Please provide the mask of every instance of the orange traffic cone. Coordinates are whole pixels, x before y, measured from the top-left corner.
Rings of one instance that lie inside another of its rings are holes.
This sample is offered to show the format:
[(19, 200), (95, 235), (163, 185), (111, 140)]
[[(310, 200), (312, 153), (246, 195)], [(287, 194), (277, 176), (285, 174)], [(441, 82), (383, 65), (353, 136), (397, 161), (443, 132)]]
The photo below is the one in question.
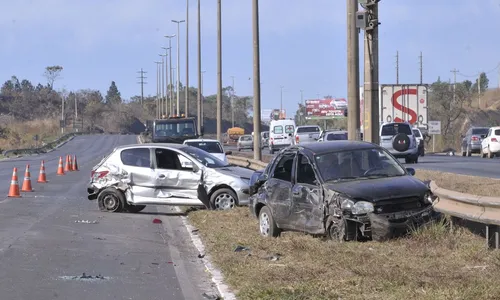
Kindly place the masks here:
[(19, 187), (17, 172), (17, 168), (14, 168), (13, 171), (10, 188), (9, 190), (8, 197), (12, 197), (17, 198), (21, 197)]
[(71, 155), (67, 155), (69, 156), (69, 170), (72, 171), (73, 171), (73, 162), (72, 157)]
[(42, 160), (41, 163), (40, 171), (39, 176), (37, 182), (40, 183), (47, 183), (46, 175), (45, 170), (44, 160)]
[(26, 167), (25, 175), (22, 188), (21, 191), (24, 192), (33, 192), (32, 186), (31, 183), (31, 178), (29, 168), (29, 163)]
[(77, 162), (77, 158), (75, 154), (74, 156), (73, 163), (72, 168), (73, 166), (73, 171), (79, 171)]
[(56, 174), (60, 176), (65, 175), (64, 169), (63, 168), (63, 164), (62, 157), (60, 157), (58, 165), (57, 173)]
[(68, 156), (67, 154), (64, 168), (64, 172), (69, 172), (70, 170), (70, 169), (69, 154)]

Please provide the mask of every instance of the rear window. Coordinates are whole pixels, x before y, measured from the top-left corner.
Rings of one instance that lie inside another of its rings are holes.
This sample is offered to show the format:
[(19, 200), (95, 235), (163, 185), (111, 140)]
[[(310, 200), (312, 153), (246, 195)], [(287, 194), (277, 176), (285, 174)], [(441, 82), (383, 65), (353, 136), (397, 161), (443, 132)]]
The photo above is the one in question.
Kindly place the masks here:
[(384, 136), (393, 136), (397, 134), (401, 133), (409, 135), (412, 135), (412, 131), (409, 125), (405, 124), (395, 123), (393, 124), (389, 124), (383, 125), (381, 135)]
[(273, 131), (276, 134), (282, 134), (283, 132), (283, 128), (280, 124), (279, 126), (274, 126)]
[(331, 133), (327, 135), (327, 141), (338, 140), (347, 140), (348, 138), (347, 133)]
[(494, 133), (494, 135), (498, 136), (499, 134), (500, 136), (500, 129), (496, 129)]
[(414, 136), (418, 138), (419, 137), (421, 137), (419, 130), (414, 129), (413, 132)]
[(286, 125), (285, 128), (285, 133), (293, 133), (294, 131), (294, 126), (292, 125)]
[(319, 127), (315, 126), (310, 126), (306, 127), (298, 127), (297, 129), (297, 133), (305, 133), (316, 132), (320, 132), (320, 131)]
[(475, 128), (477, 129), (473, 129), (472, 132), (473, 135), (478, 135), (487, 134), (489, 129), (490, 128)]
[(223, 153), (222, 148), (219, 142), (208, 142), (205, 141), (201, 142), (186, 142), (187, 145), (195, 147), (203, 150), (210, 153)]
[(252, 140), (252, 136), (242, 136), (241, 138), (240, 136), (240, 141), (250, 141)]

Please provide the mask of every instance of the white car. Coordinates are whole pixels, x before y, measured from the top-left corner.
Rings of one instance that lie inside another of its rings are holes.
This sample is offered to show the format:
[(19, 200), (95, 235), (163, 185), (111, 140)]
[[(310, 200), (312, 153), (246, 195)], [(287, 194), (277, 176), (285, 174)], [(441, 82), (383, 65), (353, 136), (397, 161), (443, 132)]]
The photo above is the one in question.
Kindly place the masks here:
[(484, 159), (487, 155), (490, 158), (492, 158), (500, 153), (500, 127), (490, 127), (486, 136), (481, 142), (481, 155)]
[(184, 145), (192, 146), (203, 150), (211, 154), (222, 161), (226, 162), (227, 163), (228, 161), (226, 155), (231, 155), (233, 151), (229, 151), (225, 152), (223, 147), (221, 143), (217, 140), (211, 139), (188, 139), (183, 142)]

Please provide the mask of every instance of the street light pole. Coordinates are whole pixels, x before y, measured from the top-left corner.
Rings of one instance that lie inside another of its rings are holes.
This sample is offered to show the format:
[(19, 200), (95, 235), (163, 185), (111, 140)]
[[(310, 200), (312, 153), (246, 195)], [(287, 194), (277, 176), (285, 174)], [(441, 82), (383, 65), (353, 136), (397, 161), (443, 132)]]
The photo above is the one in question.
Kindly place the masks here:
[(198, 78), (197, 101), (197, 115), (198, 133), (201, 134), (202, 122), (202, 105), (203, 107), (201, 90), (202, 88), (202, 72), (201, 67), (202, 69), (201, 56), (201, 3), (200, 5), (201, 0), (198, 0), (197, 18), (198, 20), (197, 26), (198, 34), (197, 38), (198, 38), (198, 74)]
[(158, 55), (162, 57), (161, 66), (161, 86), (162, 88), (161, 95), (159, 103), (160, 111), (160, 118), (163, 114), (164, 116), (163, 105), (165, 94), (165, 70), (164, 66), (166, 61), (166, 55), (160, 54)]
[(177, 35), (172, 35), (168, 36), (164, 36), (169, 39), (169, 45), (168, 49), (169, 53), (168, 52), (169, 58), (169, 65), (170, 71), (169, 69), (170, 87), (170, 113), (172, 116), (174, 112), (173, 108), (174, 90), (173, 82), (172, 61), (172, 52), (171, 39)]
[[(203, 76), (206, 71), (201, 71), (201, 89), (200, 87), (202, 98), (204, 97), (203, 94), (203, 84), (204, 76)], [(204, 102), (201, 102), (201, 122), (203, 125), (204, 121)]]
[(284, 86), (280, 86), (280, 114), (279, 112), (280, 119), (283, 111), (283, 90)]
[(254, 135), (258, 138), (254, 138), (254, 160), (261, 160), (261, 139), (259, 138), (261, 133), (261, 120), (260, 77), (260, 61), (259, 20), (259, 15), (258, 0), (252, 0), (252, 4), (253, 50), (253, 112), (253, 121)]
[(171, 102), (172, 100), (171, 96), (170, 98), (169, 89), (169, 77), (170, 79), (169, 70), (168, 56), (169, 47), (163, 47), (161, 48), (165, 50), (165, 80), (164, 80), (166, 88), (164, 98), (165, 96), (164, 103), (164, 108), (165, 114), (168, 118), (169, 105), (168, 107), (168, 101), (169, 97)]
[(217, 127), (217, 140), (222, 142), (222, 35), (221, 12), (221, 0), (217, 0), (217, 111), (216, 115)]
[(232, 80), (232, 87), (231, 102), (231, 106), (232, 122), (232, 126), (234, 129), (235, 124), (234, 117), (234, 93), (235, 95), (234, 86), (234, 80), (235, 76), (231, 76)]
[(185, 118), (189, 117), (189, 0), (186, 0), (186, 74), (185, 95)]
[(156, 105), (156, 118), (159, 119), (160, 117), (160, 109), (159, 100), (161, 92), (161, 88), (160, 73), (160, 64), (163, 62), (159, 61), (155, 61), (155, 62), (157, 66), (157, 86)]
[(182, 23), (186, 21), (184, 20), (179, 20), (181, 21), (173, 20), (172, 21), (172, 22), (177, 23), (177, 67), (176, 65), (177, 71), (177, 85), (176, 114), (180, 115), (180, 66), (180, 47), (179, 43), (180, 27), (180, 23)]

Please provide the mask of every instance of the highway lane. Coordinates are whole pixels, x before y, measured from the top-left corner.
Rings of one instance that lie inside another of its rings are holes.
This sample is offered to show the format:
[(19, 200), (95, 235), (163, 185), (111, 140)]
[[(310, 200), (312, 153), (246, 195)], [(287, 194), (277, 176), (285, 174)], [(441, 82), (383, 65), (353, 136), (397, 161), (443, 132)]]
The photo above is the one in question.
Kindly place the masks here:
[[(202, 293), (215, 294), (215, 289), (212, 285), (184, 226), (171, 207), (147, 207), (143, 213), (133, 214), (102, 213), (98, 211), (96, 202), (86, 199), (86, 184), (89, 179), (91, 169), (102, 157), (118, 145), (136, 143), (136, 136), (99, 135), (77, 137), (53, 152), (41, 155), (0, 161), (0, 191), (4, 196), (0, 197), (0, 288), (3, 299), (142, 299), (203, 299)], [(14, 165), (19, 169), (19, 180), (22, 185), (26, 163), (31, 164), (32, 182), (35, 192), (22, 194), (22, 198), (6, 198)], [(77, 154), (80, 172), (68, 172), (65, 176), (55, 176), (59, 157), (68, 154)], [(45, 160), (49, 184), (36, 183), (41, 158)], [(103, 276), (104, 278), (81, 278), (84, 272), (86, 276)], [(162, 224), (153, 224), (154, 217), (163, 220)]]

